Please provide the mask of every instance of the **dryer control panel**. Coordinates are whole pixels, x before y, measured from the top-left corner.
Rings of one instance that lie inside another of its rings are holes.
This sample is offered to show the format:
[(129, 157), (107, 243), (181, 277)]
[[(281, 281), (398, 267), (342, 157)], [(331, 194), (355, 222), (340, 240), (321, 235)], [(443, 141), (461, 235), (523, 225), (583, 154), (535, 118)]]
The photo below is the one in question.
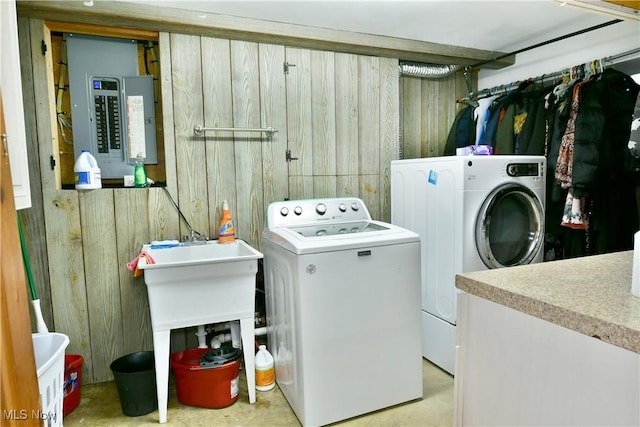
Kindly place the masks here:
[(280, 227), (284, 226), (289, 227), (303, 225), (309, 225), (321, 223), (340, 223), (352, 221), (370, 221), (371, 217), (362, 199), (351, 197), (344, 198), (335, 198), (313, 199), (279, 201), (271, 203), (267, 209), (266, 224), (267, 228)]
[(506, 168), (506, 172), (508, 176), (514, 177), (533, 176), (540, 176), (540, 163), (508, 163)]

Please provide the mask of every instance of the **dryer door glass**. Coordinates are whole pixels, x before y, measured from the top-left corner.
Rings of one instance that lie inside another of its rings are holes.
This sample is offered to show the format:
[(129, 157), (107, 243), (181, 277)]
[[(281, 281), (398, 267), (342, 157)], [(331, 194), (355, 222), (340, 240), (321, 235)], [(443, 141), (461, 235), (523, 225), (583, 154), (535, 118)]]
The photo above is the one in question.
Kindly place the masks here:
[(543, 230), (544, 212), (541, 202), (531, 190), (519, 184), (509, 183), (495, 189), (485, 200), (476, 219), (476, 246), (480, 256), (487, 267), (494, 268), (527, 264), (531, 263), (540, 250), (543, 243)]

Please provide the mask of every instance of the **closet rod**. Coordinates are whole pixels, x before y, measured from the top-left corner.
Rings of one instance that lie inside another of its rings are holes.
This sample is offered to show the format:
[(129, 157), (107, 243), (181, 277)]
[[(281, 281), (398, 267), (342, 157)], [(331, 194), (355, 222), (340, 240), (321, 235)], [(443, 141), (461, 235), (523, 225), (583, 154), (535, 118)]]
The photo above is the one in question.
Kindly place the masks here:
[(465, 68), (471, 69), (479, 67), (499, 60), (514, 55), (540, 47), (578, 35), (612, 25), (624, 21), (620, 19), (616, 19), (594, 26), (590, 27), (567, 34), (517, 50), (494, 58), (477, 63)]
[[(475, 93), (471, 93), (467, 96), (456, 101), (458, 103), (467, 102), (471, 100), (475, 100), (495, 95), (502, 95), (518, 88), (523, 81), (517, 81), (506, 84), (492, 87), (487, 89), (483, 89)], [(527, 79), (526, 81), (530, 81), (539, 83), (543, 83), (552, 80), (558, 80), (568, 73), (569, 68), (566, 69)], [(640, 53), (640, 48), (636, 48), (621, 53), (603, 58), (601, 60), (604, 66), (604, 62), (614, 63), (619, 59), (635, 54)]]

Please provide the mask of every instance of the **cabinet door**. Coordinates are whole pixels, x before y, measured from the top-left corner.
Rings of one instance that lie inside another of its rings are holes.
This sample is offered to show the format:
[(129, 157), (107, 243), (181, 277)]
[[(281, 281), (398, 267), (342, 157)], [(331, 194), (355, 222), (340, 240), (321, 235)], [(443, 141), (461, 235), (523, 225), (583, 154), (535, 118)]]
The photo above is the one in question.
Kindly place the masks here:
[(30, 188), (24, 116), (18, 43), (15, 0), (8, 1), (0, 1), (0, 50), (3, 59), (0, 63), (0, 85), (3, 93), (4, 105), (8, 107), (5, 111), (5, 118), (7, 141), (7, 147), (9, 154), (11, 166), (11, 172), (16, 209), (31, 208)]
[[(11, 197), (2, 197), (0, 208), (0, 286), (0, 405), (3, 411), (1, 425), (6, 426), (39, 426), (40, 420), (33, 416), (40, 408), (39, 394), (33, 346), (31, 338), (31, 331), (25, 274), (21, 254), (14, 203)], [(11, 195), (11, 179), (9, 162), (3, 148), (0, 152), (0, 194)], [(0, 97), (0, 133), (5, 133), (5, 124), (3, 120), (2, 101)]]

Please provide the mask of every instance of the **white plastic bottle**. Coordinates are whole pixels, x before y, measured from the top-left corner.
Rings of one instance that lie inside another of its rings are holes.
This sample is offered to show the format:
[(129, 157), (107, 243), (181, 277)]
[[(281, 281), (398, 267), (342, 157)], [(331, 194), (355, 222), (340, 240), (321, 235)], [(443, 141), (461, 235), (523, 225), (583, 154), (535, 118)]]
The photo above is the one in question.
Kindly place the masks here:
[(274, 388), (275, 381), (274, 358), (267, 349), (265, 345), (260, 345), (257, 353), (255, 357), (256, 385), (256, 390), (261, 391), (268, 391)]
[(81, 153), (78, 157), (74, 165), (75, 187), (78, 190), (90, 190), (102, 188), (101, 181), (101, 171), (96, 160), (87, 149), (83, 149)]

